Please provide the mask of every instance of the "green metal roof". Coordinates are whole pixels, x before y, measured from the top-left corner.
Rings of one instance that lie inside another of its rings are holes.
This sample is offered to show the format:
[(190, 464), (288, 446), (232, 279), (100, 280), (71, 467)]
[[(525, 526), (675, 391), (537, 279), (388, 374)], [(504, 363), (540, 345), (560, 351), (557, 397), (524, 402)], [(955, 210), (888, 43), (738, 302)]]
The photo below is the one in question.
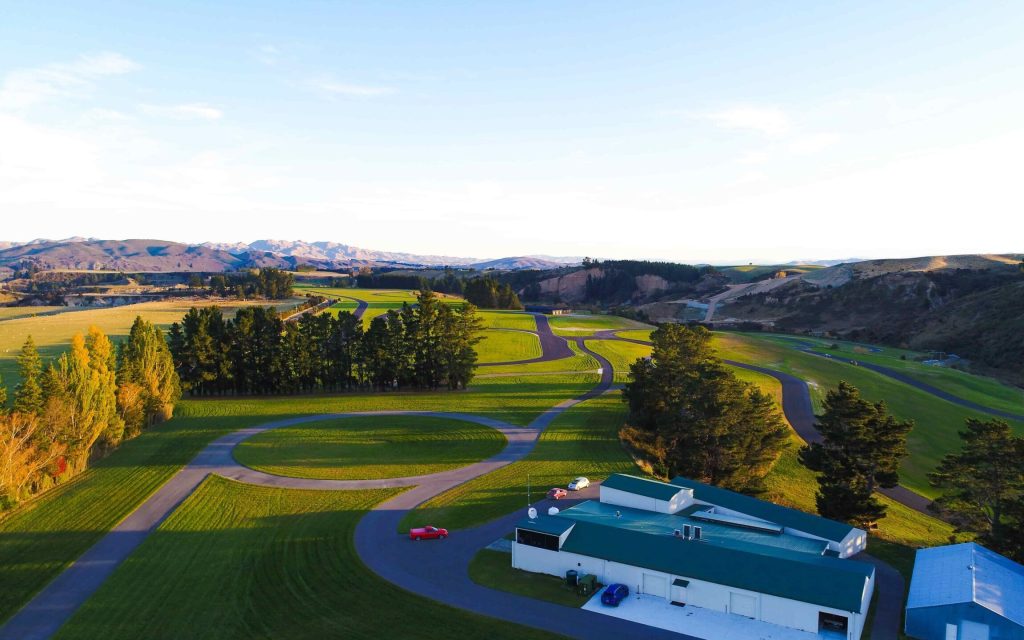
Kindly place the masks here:
[(784, 556), (750, 552), (703, 542), (682, 540), (669, 535), (655, 535), (627, 528), (597, 524), (579, 520), (569, 534), (560, 550), (659, 571), (678, 576), (764, 593), (850, 612), (861, 612), (861, 601), (866, 580), (873, 575), (874, 568), (868, 563), (802, 554), (788, 553)]
[(652, 498), (659, 500), (668, 501), (681, 491), (681, 487), (662, 482), (624, 474), (613, 474), (602, 482), (602, 486)]
[(789, 553), (804, 555), (821, 556), (827, 547), (827, 542), (805, 537), (761, 531), (749, 528), (699, 520), (694, 516), (708, 506), (700, 505), (686, 509), (676, 515), (659, 513), (593, 501), (586, 501), (563, 511), (553, 517), (618, 527), (660, 536), (670, 536), (685, 525), (702, 527), (702, 538), (710, 544), (759, 553), (776, 555), (781, 557)]
[(520, 520), (516, 525), (517, 528), (525, 529), (536, 532), (541, 533), (559, 536), (571, 528), (576, 523), (570, 520), (544, 515), (538, 515), (537, 518)]
[(847, 524), (827, 519), (801, 511), (785, 507), (686, 478), (678, 477), (672, 480), (671, 484), (680, 487), (693, 489), (695, 500), (719, 506), (826, 539), (835, 542), (841, 542), (854, 528)]

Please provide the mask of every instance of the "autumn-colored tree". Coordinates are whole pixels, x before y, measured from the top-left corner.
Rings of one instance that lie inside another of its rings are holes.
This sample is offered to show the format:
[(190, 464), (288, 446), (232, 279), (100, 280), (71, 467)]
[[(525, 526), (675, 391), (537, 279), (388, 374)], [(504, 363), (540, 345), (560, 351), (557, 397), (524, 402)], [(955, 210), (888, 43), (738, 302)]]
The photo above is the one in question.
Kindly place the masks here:
[(54, 463), (64, 453), (65, 445), (52, 439), (48, 434), (42, 433), (44, 424), (35, 413), (10, 412), (0, 415), (0, 509), (6, 508), (19, 501), (26, 494), (30, 484), (37, 478), (39, 473)]
[(169, 348), (160, 330), (151, 323), (137, 316), (126, 342), (120, 346), (117, 376), (117, 401), (121, 416), (125, 424), (126, 437), (133, 437), (146, 427), (172, 417), (174, 403), (180, 398), (180, 383)]

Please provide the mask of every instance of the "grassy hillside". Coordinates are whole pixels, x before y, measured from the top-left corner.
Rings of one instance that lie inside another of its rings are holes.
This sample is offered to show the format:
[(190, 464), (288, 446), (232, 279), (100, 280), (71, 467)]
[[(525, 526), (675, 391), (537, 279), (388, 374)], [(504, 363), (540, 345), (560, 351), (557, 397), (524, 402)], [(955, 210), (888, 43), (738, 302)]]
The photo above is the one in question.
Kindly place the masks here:
[[(919, 493), (932, 497), (936, 495), (935, 490), (929, 486), (926, 476), (944, 455), (961, 447), (958, 432), (964, 428), (965, 420), (978, 414), (969, 410), (863, 368), (842, 363), (799, 351), (774, 339), (751, 334), (717, 333), (715, 337), (716, 349), (722, 357), (775, 369), (800, 377), (808, 382), (816, 411), (820, 410), (820, 404), (826, 390), (836, 386), (841, 379), (859, 388), (865, 397), (873, 401), (885, 400), (893, 414), (901, 418), (915, 420), (916, 425), (908, 437), (909, 456), (903, 464), (901, 482)], [(1024, 433), (1024, 425), (1013, 424), (1020, 433)]]

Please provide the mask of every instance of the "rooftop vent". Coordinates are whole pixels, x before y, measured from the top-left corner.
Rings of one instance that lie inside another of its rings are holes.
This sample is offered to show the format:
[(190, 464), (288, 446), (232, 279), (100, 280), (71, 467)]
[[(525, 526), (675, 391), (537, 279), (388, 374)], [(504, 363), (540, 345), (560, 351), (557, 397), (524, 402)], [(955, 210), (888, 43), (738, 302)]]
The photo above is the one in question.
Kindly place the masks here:
[(690, 539), (691, 537), (691, 526), (689, 525), (683, 525), (682, 537), (685, 539)]
[(702, 539), (702, 527), (700, 526), (694, 526), (693, 530), (694, 532), (694, 540), (698, 540), (698, 541)]

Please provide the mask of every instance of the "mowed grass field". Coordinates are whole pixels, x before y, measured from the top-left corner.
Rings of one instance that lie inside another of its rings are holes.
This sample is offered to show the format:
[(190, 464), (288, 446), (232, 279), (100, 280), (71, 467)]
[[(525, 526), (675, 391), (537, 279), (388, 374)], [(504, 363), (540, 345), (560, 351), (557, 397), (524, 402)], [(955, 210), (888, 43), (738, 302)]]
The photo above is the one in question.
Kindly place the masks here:
[(156, 427), (127, 442), (74, 480), (22, 505), (0, 518), (0, 622), (11, 615), (42, 587), (132, 511), (214, 439), (241, 428), (289, 417), (354, 411), (385, 410), (461, 411), (490, 417), (517, 425), (526, 425), (544, 410), (562, 401), (580, 395), (597, 383), (592, 373), (563, 376), (500, 378), (476, 381), (467, 392), (418, 392), (284, 397), (183, 400), (176, 407), (174, 419)]
[(650, 335), (654, 328), (650, 329), (642, 329), (619, 331), (616, 335), (623, 338), (637, 340), (650, 341)]
[(630, 372), (630, 367), (637, 359), (650, 356), (652, 352), (651, 347), (634, 343), (612, 340), (588, 340), (587, 345), (590, 349), (608, 359), (613, 365), (616, 383), (624, 383), (629, 380)]
[(556, 335), (569, 336), (586, 336), (593, 335), (596, 331), (607, 330), (628, 329), (632, 330), (643, 329), (650, 326), (643, 323), (617, 316), (609, 315), (596, 315), (575, 314), (564, 316), (553, 316), (549, 318), (549, 323)]
[[(237, 308), (257, 304), (269, 304), (252, 301), (220, 300), (183, 300), (179, 299), (135, 304), (118, 307), (70, 311), (48, 315), (0, 320), (0, 375), (8, 386), (12, 388), (18, 379), (15, 358), (27, 337), (31, 335), (44, 359), (56, 357), (67, 348), (74, 333), (84, 333), (91, 326), (95, 325), (114, 340), (126, 337), (136, 317), (140, 316), (164, 329), (181, 320), (190, 307), (217, 306), (224, 310), (226, 316), (231, 317)], [(290, 307), (302, 302), (299, 298), (272, 302), (278, 308)]]
[[(715, 347), (721, 357), (754, 364), (796, 375), (808, 382), (816, 412), (820, 411), (825, 392), (844, 380), (857, 387), (864, 397), (872, 401), (885, 401), (893, 414), (902, 419), (914, 419), (915, 427), (908, 436), (909, 455), (901, 467), (901, 483), (923, 495), (934, 498), (938, 494), (928, 483), (926, 475), (934, 469), (943, 456), (961, 448), (958, 432), (964, 429), (967, 417), (989, 417), (946, 401), (870, 370), (805, 353), (774, 341), (740, 333), (715, 333)], [(1011, 423), (1019, 433), (1024, 433), (1024, 425)]]
[(576, 476), (584, 475), (592, 480), (601, 480), (613, 473), (641, 473), (619, 442), (618, 432), (625, 420), (626, 408), (618, 393), (612, 393), (576, 405), (555, 419), (542, 435), (535, 448), (526, 458), (452, 489), (428, 501), (419, 508), (409, 513), (399, 526), (400, 531), (423, 522), (432, 522), (450, 529), (466, 528), (500, 517), (528, 504), (528, 484), (533, 503), (543, 499), (548, 489), (565, 485)]
[(287, 490), (246, 485), (211, 476), (145, 541), (59, 632), (57, 639), (104, 638), (108, 640), (146, 638), (242, 639), (257, 638), (429, 638), (441, 635), (457, 638), (554, 638), (548, 634), (476, 616), (422, 598), (389, 584), (365, 568), (355, 552), (351, 538), (357, 521), (373, 505), (394, 494), (395, 490), (339, 492)]
[(493, 329), (516, 329), (526, 331), (537, 332), (536, 318), (531, 314), (522, 312), (508, 311), (480, 310), (478, 314), (483, 321), (486, 328)]
[(436, 473), (463, 466), (491, 457), (501, 451), (507, 443), (505, 437), (494, 429), (471, 422), (422, 416), (375, 416), (347, 418), (315, 422), (280, 428), (261, 433), (241, 443), (234, 451), (235, 460), (247, 466), (277, 475), (296, 477), (346, 480), (403, 477)]
[(542, 350), (539, 338), (536, 334), (518, 330), (498, 329), (488, 329), (481, 332), (481, 342), (476, 346), (479, 363), (497, 363), (523, 360), (535, 358), (542, 355)]
[[(600, 366), (597, 360), (580, 350), (575, 343), (570, 341), (569, 346), (575, 355), (564, 359), (517, 365), (499, 365), (483, 367), (477, 370), (478, 377), (484, 377), (502, 375), (518, 375), (543, 374), (590, 371), (595, 372)], [(597, 382), (597, 376), (593, 375), (591, 379)]]

